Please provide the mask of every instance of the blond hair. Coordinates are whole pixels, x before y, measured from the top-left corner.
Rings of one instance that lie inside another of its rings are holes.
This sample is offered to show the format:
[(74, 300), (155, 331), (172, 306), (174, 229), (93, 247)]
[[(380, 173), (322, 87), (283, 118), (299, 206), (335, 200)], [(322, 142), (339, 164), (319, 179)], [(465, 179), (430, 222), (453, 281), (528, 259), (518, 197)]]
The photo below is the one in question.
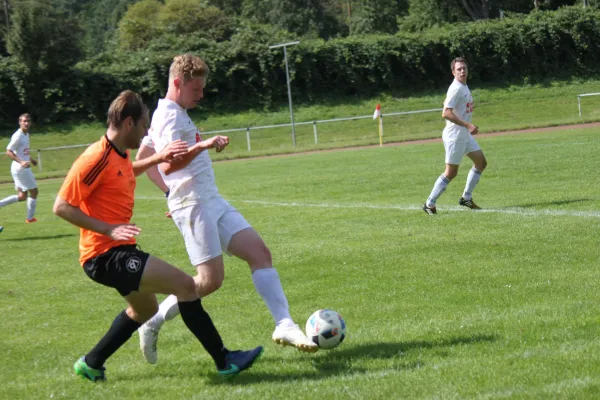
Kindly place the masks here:
[(31, 119), (31, 117), (29, 113), (25, 113), (19, 116), (19, 121), (20, 123), (22, 119), (27, 118)]
[(148, 107), (144, 104), (140, 95), (130, 90), (126, 90), (122, 92), (114, 99), (109, 108), (107, 118), (107, 125), (116, 128), (120, 128), (126, 118), (131, 117), (136, 125), (148, 112)]
[(184, 83), (196, 78), (202, 78), (207, 76), (209, 72), (209, 68), (203, 60), (198, 57), (188, 53), (188, 54), (179, 55), (174, 58), (169, 70), (169, 80), (172, 80), (176, 78), (182, 78)]

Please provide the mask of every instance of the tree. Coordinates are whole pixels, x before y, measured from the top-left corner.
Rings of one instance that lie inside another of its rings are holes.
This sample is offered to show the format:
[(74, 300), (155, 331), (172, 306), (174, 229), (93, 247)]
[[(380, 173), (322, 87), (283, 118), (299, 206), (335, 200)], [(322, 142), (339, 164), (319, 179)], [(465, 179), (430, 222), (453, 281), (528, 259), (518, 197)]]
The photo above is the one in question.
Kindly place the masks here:
[(488, 19), (492, 16), (498, 16), (497, 8), (495, 8), (494, 0), (460, 0), (462, 5), (465, 10), (473, 20)]
[(202, 36), (208, 37), (218, 41), (227, 40), (233, 31), (233, 24), (231, 19), (221, 10), (217, 7), (201, 3), (196, 0), (167, 0), (165, 6), (161, 8), (159, 16), (159, 23), (162, 30), (166, 32), (177, 34), (199, 33)]
[(34, 1), (16, 3), (11, 18), (11, 27), (6, 37), (7, 49), (10, 55), (22, 62), (31, 72), (38, 71), (44, 73), (59, 73), (64, 68), (69, 68), (77, 62), (82, 56), (79, 40), (81, 29), (76, 20), (68, 16), (63, 12), (45, 3)]
[(7, 61), (13, 88), (21, 104), (29, 111), (42, 119), (51, 115), (54, 110), (68, 108), (73, 102), (71, 96), (72, 85), (69, 78), (74, 65), (81, 60), (83, 54), (80, 47), (81, 29), (76, 20), (68, 15), (65, 11), (40, 1), (15, 2), (11, 15), (11, 26), (6, 38), (7, 49), (10, 56)]
[(350, 27), (350, 31), (353, 35), (357, 34), (376, 33), (381, 33), (394, 34), (398, 29), (397, 18), (408, 13), (408, 0), (363, 0), (355, 7), (351, 18)]
[(244, 0), (243, 7), (243, 16), (247, 18), (251, 18), (260, 23), (274, 25), (277, 27), (299, 35), (306, 35), (316, 37), (327, 38), (332, 37), (345, 32), (345, 28), (338, 19), (338, 16), (333, 13), (334, 8), (332, 5), (334, 0)]
[(119, 22), (126, 12), (128, 7), (139, 0), (96, 0), (87, 3), (79, 17), (81, 25), (85, 31), (84, 46), (86, 53), (91, 56), (98, 54), (105, 50), (111, 43), (117, 29)]
[(441, 26), (446, 24), (469, 20), (469, 17), (457, 2), (450, 2), (443, 0), (410, 0), (408, 15), (398, 19), (398, 25), (400, 30), (405, 31), (421, 31), (434, 26)]
[(119, 23), (119, 41), (121, 48), (129, 50), (136, 50), (144, 48), (153, 38), (157, 36), (159, 31), (158, 26), (158, 22), (159, 14), (163, 6), (163, 4), (156, 0), (143, 0), (128, 7), (127, 11)]

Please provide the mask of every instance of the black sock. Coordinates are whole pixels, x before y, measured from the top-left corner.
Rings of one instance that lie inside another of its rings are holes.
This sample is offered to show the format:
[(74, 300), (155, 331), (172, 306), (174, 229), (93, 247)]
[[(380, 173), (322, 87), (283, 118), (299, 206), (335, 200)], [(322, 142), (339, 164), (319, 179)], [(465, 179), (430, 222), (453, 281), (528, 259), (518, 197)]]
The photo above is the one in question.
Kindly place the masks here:
[(198, 339), (213, 359), (218, 369), (223, 369), (225, 366), (225, 356), (227, 351), (224, 347), (222, 340), (208, 313), (203, 308), (200, 299), (187, 302), (178, 302), (181, 317), (188, 328)]
[(85, 356), (85, 361), (89, 367), (96, 369), (100, 369), (106, 360), (129, 339), (132, 335), (141, 325), (141, 324), (133, 320), (127, 315), (124, 309), (115, 319), (109, 330), (93, 349)]

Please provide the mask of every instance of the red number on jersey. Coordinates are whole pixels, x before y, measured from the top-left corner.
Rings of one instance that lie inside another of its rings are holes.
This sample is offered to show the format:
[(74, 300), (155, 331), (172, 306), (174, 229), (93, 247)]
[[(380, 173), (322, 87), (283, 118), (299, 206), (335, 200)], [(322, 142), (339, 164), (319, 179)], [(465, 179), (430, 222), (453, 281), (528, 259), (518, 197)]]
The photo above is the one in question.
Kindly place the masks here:
[(198, 131), (196, 134), (196, 143), (200, 142), (201, 140), (202, 142), (202, 138), (200, 134), (199, 133)]

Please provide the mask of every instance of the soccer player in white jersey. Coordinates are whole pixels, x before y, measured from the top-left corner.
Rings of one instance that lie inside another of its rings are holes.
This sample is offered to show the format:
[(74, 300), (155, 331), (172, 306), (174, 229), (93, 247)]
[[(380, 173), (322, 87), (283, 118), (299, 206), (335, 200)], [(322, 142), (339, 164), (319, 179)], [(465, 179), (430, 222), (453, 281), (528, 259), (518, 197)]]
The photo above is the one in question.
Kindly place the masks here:
[(474, 209), (481, 209), (474, 202), (472, 196), (473, 191), (480, 179), (482, 173), (487, 165), (487, 161), (480, 147), (472, 136), (478, 134), (478, 127), (472, 124), (473, 98), (467, 84), (468, 66), (465, 58), (457, 57), (451, 63), (451, 69), (455, 79), (448, 89), (444, 104), (442, 116), (447, 122), (442, 136), (446, 154), (445, 159), (446, 164), (444, 173), (438, 177), (430, 194), (423, 206), (423, 210), (429, 215), (437, 214), (436, 201), (446, 189), (451, 180), (456, 177), (461, 160), (465, 154), (472, 160), (473, 166), (469, 172), (465, 188), (462, 196), (459, 200), (459, 205)]
[(11, 168), (11, 174), (15, 183), (16, 195), (12, 195), (0, 200), (0, 208), (10, 204), (27, 200), (27, 212), (26, 223), (30, 223), (37, 222), (34, 216), (35, 214), (38, 191), (36, 181), (31, 169), (31, 165), (37, 166), (37, 160), (30, 158), (30, 137), (29, 132), (31, 125), (31, 118), (29, 114), (22, 114), (19, 118), (19, 128), (12, 136), (6, 151), (6, 155), (12, 159)]
[[(160, 100), (153, 116), (148, 138), (142, 144), (136, 158), (141, 159), (160, 151), (172, 141), (182, 140), (188, 143), (190, 151), (178, 161), (159, 165), (160, 176), (169, 188), (168, 204), (170, 212), (183, 237), (190, 260), (197, 270), (196, 285), (200, 297), (204, 297), (220, 288), (224, 278), (223, 252), (240, 258), (247, 262), (250, 268), (254, 285), (274, 318), (276, 325), (272, 338), (276, 343), (293, 346), (302, 351), (313, 352), (319, 348), (306, 337), (290, 316), (288, 302), (283, 290), (278, 273), (272, 264), (271, 253), (259, 235), (236, 209), (220, 196), (216, 184), (211, 160), (207, 150), (213, 148), (219, 152), (230, 142), (226, 136), (215, 136), (208, 139), (203, 138), (187, 113), (202, 98), (209, 67), (199, 58), (189, 54), (175, 56), (169, 72), (169, 85), (166, 97)], [(156, 315), (139, 329), (141, 349), (147, 361), (154, 364), (157, 360), (156, 344), (159, 330), (165, 321), (172, 319), (179, 313), (176, 297), (170, 296), (162, 302)], [(156, 183), (155, 174), (151, 179)]]

